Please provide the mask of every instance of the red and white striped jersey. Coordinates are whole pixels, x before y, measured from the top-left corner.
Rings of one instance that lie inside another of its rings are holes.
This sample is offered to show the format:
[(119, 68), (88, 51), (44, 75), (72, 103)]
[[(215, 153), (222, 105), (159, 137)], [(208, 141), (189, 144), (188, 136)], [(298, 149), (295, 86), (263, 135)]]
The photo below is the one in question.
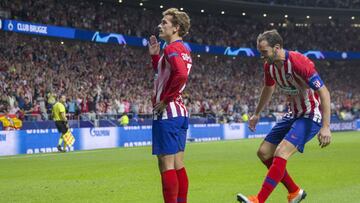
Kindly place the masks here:
[(181, 96), (186, 84), (190, 70), (192, 65), (192, 60), (189, 51), (180, 39), (167, 45), (164, 49), (162, 56), (156, 55), (152, 55), (152, 62), (154, 70), (157, 72), (157, 77), (155, 80), (154, 86), (155, 94), (152, 100), (153, 106), (163, 100), (167, 105), (166, 109), (162, 112), (154, 112), (154, 120), (162, 119), (166, 119), (176, 117), (188, 117), (189, 115)]
[(320, 99), (316, 90), (320, 89), (323, 85), (323, 83), (318, 74), (312, 61), (308, 58), (300, 53), (292, 51), (286, 51), (286, 58), (283, 67), (277, 67), (273, 64), (264, 63), (265, 79), (265, 86), (271, 86), (276, 85), (280, 88), (281, 92), (287, 95), (291, 106), (291, 115), (296, 118), (299, 117), (303, 117), (310, 118), (317, 122), (321, 122)]

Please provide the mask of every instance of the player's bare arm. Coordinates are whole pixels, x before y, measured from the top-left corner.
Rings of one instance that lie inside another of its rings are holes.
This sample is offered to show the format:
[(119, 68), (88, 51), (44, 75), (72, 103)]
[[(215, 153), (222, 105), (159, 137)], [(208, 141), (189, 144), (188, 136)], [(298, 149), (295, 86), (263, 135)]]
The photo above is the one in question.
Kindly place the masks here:
[(254, 132), (256, 129), (256, 125), (258, 122), (260, 117), (260, 113), (269, 102), (275, 89), (275, 85), (271, 86), (264, 86), (261, 93), (259, 102), (256, 109), (255, 113), (251, 117), (249, 120), (249, 126), (250, 130)]
[(318, 136), (319, 144), (322, 148), (327, 146), (330, 144), (331, 140), (330, 121), (330, 116), (331, 112), (330, 107), (330, 94), (326, 86), (322, 86), (318, 91), (321, 100), (321, 104), (320, 104), (322, 112), (322, 127), (319, 132)]

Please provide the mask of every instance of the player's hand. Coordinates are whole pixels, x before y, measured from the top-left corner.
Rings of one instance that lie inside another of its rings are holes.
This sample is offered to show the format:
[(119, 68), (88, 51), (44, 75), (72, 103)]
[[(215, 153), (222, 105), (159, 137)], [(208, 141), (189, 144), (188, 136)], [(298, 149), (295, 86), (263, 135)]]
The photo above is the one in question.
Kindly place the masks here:
[(320, 130), (318, 135), (319, 145), (321, 148), (325, 147), (329, 145), (331, 141), (331, 132), (329, 127), (322, 127)]
[(260, 116), (258, 115), (254, 115), (249, 119), (249, 123), (248, 125), (249, 129), (253, 132), (255, 132), (257, 123), (258, 123)]
[(160, 42), (158, 42), (156, 37), (153, 34), (149, 39), (148, 46), (150, 55), (159, 55), (160, 51)]
[(166, 107), (168, 105), (164, 102), (162, 101), (160, 102), (154, 106), (153, 111), (156, 113), (162, 113)]

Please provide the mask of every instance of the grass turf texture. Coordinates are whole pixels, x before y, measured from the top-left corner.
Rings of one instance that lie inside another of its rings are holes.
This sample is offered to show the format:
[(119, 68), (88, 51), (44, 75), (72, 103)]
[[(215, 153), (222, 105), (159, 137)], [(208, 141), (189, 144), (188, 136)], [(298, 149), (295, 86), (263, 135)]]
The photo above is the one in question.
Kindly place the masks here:
[[(6, 157), (0, 157), (0, 202), (100, 202), (143, 203), (162, 203), (160, 177), (157, 169), (156, 158), (151, 155), (151, 147), (140, 147), (138, 148), (121, 148), (101, 150), (32, 155), (22, 155)], [(265, 168), (256, 157), (256, 150), (263, 139), (244, 139), (246, 140), (225, 141), (206, 143), (192, 143), (187, 145), (186, 156), (186, 162), (190, 183), (189, 203), (228, 203), (235, 202), (235, 195), (239, 192), (247, 194), (257, 194), (266, 172)], [(333, 133), (333, 143), (328, 147), (323, 149), (319, 148), (316, 138), (306, 145), (305, 154), (297, 154), (290, 159), (287, 166), (290, 174), (307, 192), (308, 196), (304, 202), (322, 203), (341, 202), (360, 202), (360, 147), (360, 132)], [(286, 190), (280, 183), (267, 202), (278, 203), (286, 202)]]

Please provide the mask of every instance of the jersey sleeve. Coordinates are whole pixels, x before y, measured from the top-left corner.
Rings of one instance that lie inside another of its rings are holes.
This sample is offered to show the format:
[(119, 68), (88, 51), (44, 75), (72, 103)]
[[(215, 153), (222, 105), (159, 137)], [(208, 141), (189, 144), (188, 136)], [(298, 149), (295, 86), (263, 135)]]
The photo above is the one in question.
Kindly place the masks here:
[(303, 80), (304, 80), (309, 87), (314, 90), (317, 90), (324, 86), (324, 84), (322, 80), (317, 72), (314, 64), (310, 59), (303, 55), (299, 53), (297, 53), (293, 55), (292, 59), (294, 66), (294, 72)]
[(151, 55), (152, 62), (152, 66), (154, 71), (157, 71), (158, 65), (160, 58), (160, 56), (158, 55)]
[(188, 75), (186, 63), (182, 58), (181, 55), (181, 51), (179, 51), (173, 47), (166, 47), (164, 50), (164, 56), (170, 65), (171, 69), (171, 74), (169, 80), (167, 91), (165, 92), (163, 100), (166, 104), (175, 99), (175, 97), (179, 95), (180, 91), (187, 81)]
[(275, 85), (275, 81), (274, 80), (271, 76), (270, 73), (270, 69), (268, 64), (266, 62), (264, 65), (264, 84), (267, 86), (271, 86)]

